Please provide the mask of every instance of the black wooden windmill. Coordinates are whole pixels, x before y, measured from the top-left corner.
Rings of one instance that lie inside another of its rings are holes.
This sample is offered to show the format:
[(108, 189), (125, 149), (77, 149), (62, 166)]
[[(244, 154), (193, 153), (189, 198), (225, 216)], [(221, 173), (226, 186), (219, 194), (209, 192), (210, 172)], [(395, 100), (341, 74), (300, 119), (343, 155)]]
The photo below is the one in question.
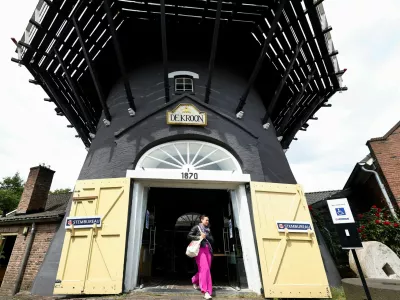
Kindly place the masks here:
[[(159, 70), (163, 75), (164, 102), (168, 102), (175, 97), (169, 76), (172, 64), (179, 60), (195, 62), (208, 61), (208, 71), (195, 97), (212, 106), (219, 87), (215, 77), (215, 66), (222, 66), (226, 69), (234, 67), (247, 79), (241, 86), (241, 96), (235, 99), (229, 98), (229, 105), (224, 107), (226, 113), (239, 120), (246, 116), (246, 108), (252, 89), (257, 90), (263, 100), (265, 109), (263, 118), (252, 120), (267, 129), (272, 125), (283, 148), (287, 149), (299, 130), (306, 130), (309, 120), (316, 120), (314, 114), (322, 107), (329, 107), (328, 101), (336, 92), (346, 90), (342, 85), (341, 75), (346, 71), (339, 68), (330, 33), (332, 29), (327, 23), (321, 0), (234, 0), (230, 1), (214, 0), (90, 0), (74, 1), (40, 0), (24, 34), (17, 44), (18, 58), (12, 58), (13, 61), (26, 67), (35, 79), (30, 82), (40, 85), (50, 97), (44, 100), (55, 103), (57, 115), (66, 117), (85, 145), (89, 148), (99, 125), (110, 126), (116, 116), (107, 97), (118, 78), (124, 85), (124, 112), (135, 118), (142, 116), (140, 99), (144, 96), (130, 81), (129, 73), (147, 64), (159, 62)], [(149, 83), (143, 80), (142, 87)]]

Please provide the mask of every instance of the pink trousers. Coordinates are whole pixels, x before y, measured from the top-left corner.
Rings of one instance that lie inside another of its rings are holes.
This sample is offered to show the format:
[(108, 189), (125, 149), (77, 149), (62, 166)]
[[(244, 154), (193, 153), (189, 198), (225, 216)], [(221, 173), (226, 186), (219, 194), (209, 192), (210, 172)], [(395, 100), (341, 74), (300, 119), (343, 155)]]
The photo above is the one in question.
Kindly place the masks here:
[(192, 278), (192, 283), (195, 284), (199, 285), (200, 288), (202, 293), (206, 293), (207, 291), (211, 296), (212, 294), (212, 280), (210, 271), (211, 267), (212, 256), (208, 247), (208, 245), (207, 244), (205, 248), (200, 248), (198, 256), (195, 258), (197, 263), (198, 271)]

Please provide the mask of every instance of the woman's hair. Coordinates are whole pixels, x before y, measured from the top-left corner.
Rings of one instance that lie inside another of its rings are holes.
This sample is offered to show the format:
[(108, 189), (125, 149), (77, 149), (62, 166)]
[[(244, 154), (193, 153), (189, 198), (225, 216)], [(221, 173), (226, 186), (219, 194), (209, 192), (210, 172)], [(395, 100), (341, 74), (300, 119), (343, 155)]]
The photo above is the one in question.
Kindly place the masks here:
[(209, 217), (209, 216), (204, 214), (200, 216), (200, 221), (204, 219), (206, 217), (210, 218)]

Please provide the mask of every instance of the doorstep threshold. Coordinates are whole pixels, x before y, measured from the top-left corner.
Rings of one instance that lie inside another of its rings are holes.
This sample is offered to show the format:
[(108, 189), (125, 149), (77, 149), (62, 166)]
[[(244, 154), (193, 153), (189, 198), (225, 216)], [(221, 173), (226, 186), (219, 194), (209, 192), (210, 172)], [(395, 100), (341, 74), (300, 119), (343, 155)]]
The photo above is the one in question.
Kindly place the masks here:
[[(200, 295), (200, 291), (192, 289), (179, 288), (179, 287), (175, 288), (172, 286), (168, 287), (150, 287), (146, 288), (146, 287), (139, 289), (139, 288), (132, 291), (131, 294), (135, 293), (135, 294), (158, 295), (184, 294), (185, 295)], [(221, 288), (215, 288), (212, 296), (237, 296), (241, 297), (245, 296), (260, 297), (255, 293), (248, 289), (237, 290), (233, 288), (229, 287), (225, 287)]]

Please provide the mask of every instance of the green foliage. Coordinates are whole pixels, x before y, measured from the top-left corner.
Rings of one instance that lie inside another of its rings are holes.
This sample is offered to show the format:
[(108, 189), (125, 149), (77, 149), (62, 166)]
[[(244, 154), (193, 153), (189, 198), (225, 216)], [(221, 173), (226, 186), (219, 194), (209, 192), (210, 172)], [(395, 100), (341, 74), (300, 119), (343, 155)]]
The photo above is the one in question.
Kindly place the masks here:
[(342, 251), (340, 245), (339, 239), (337, 233), (329, 230), (322, 215), (319, 210), (315, 209), (311, 206), (309, 206), (309, 208), (313, 222), (315, 223), (320, 231), (322, 236), (323, 236), (325, 243), (332, 256), (336, 262), (338, 262), (338, 258)]
[(331, 287), (332, 299), (335, 300), (346, 300), (345, 294), (343, 288), (341, 288)]
[(0, 181), (0, 208), (1, 212), (8, 212), (13, 210), (17, 207), (21, 197), (24, 187), (24, 183), (18, 172), (14, 176), (10, 177), (4, 177), (2, 181)]
[(50, 191), (50, 194), (63, 194), (72, 192), (73, 191), (69, 188), (65, 188), (63, 189), (57, 189), (53, 191)]
[(359, 222), (359, 226), (358, 230), (360, 234), (363, 241), (377, 241), (382, 243), (386, 245), (390, 248), (400, 257), (400, 225), (398, 221), (396, 221), (389, 211), (385, 207), (384, 209), (378, 208), (374, 205), (369, 211), (363, 214), (358, 215)]
[(3, 190), (3, 189), (12, 190), (16, 192), (20, 192), (22, 195), (22, 193), (24, 186), (23, 187), (24, 183), (22, 178), (21, 178), (19, 173), (17, 171), (14, 176), (10, 177), (4, 177), (2, 182), (1, 180), (0, 183), (0, 189)]

